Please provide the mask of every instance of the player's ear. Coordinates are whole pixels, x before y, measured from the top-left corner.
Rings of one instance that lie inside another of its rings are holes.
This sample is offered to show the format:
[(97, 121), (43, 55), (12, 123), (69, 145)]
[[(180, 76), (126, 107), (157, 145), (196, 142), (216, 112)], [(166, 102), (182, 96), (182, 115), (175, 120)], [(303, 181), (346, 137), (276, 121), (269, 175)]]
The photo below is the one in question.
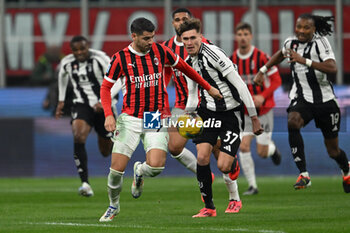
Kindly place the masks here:
[(136, 39), (137, 35), (136, 33), (132, 33), (131, 36), (132, 40), (134, 41)]

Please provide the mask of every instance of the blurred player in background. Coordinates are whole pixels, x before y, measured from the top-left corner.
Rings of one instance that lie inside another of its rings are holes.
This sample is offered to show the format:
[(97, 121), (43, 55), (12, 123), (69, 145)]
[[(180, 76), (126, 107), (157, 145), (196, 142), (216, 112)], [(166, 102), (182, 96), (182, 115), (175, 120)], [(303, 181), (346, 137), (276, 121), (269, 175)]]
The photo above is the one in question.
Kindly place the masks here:
[(308, 172), (306, 168), (306, 161), (304, 151), (304, 145), (300, 129), (305, 126), (314, 119), (317, 128), (321, 129), (324, 138), (324, 142), (329, 156), (336, 161), (340, 168), (343, 175), (343, 188), (346, 193), (350, 193), (350, 181), (349, 162), (344, 151), (339, 148), (338, 141), (338, 134), (340, 126), (341, 113), (336, 98), (334, 94), (333, 87), (327, 76), (331, 74), (335, 74), (337, 70), (334, 54), (326, 36), (331, 35), (332, 31), (331, 24), (334, 20), (334, 16), (328, 17), (319, 16), (308, 14), (303, 14), (298, 17), (295, 27), (295, 36), (287, 38), (281, 50), (277, 51), (265, 65), (260, 70), (256, 76), (254, 81), (261, 84), (268, 69), (280, 63), (286, 58), (288, 58), (293, 79), (293, 85), (289, 95), (291, 102), (288, 110), (288, 126), (289, 142), (294, 161), (300, 173), (294, 186), (295, 189), (308, 188), (311, 184), (311, 180)]
[[(197, 165), (197, 159), (193, 153), (185, 147), (188, 140), (179, 134), (175, 127), (169, 127), (169, 139), (168, 148), (172, 158), (174, 158), (182, 164), (188, 169), (194, 173), (196, 173)], [(173, 122), (177, 121), (179, 116), (185, 113), (184, 109), (185, 109), (188, 97), (188, 91), (187, 82), (182, 72), (176, 69), (172, 69), (171, 67), (166, 67), (165, 70), (167, 83), (172, 77), (176, 94), (175, 105), (171, 112)], [(184, 60), (188, 55), (180, 36), (179, 31), (180, 26), (183, 22), (192, 18), (192, 13), (186, 8), (179, 8), (172, 12), (172, 22), (176, 35), (163, 43), (166, 46), (170, 48)], [(227, 174), (222, 174), (229, 193), (229, 198), (230, 202), (227, 209), (227, 213), (238, 213), (242, 205), (238, 192), (237, 181), (235, 180), (231, 180)], [(211, 44), (211, 42), (204, 37), (201, 38), (203, 43)], [(217, 159), (218, 151), (219, 150), (214, 150), (214, 154)], [(214, 178), (214, 174), (212, 174), (213, 180)]]
[[(204, 121), (217, 121), (222, 122), (218, 128), (204, 128), (202, 134), (193, 139), (197, 149), (197, 178), (200, 190), (205, 202), (205, 208), (201, 209), (200, 212), (192, 217), (216, 217), (216, 209), (213, 202), (212, 187), (212, 179), (210, 165), (210, 156), (214, 147), (217, 143), (218, 136), (221, 138), (220, 152), (218, 156), (217, 165), (220, 171), (231, 176), (235, 176), (238, 166), (238, 162), (236, 154), (240, 143), (240, 133), (244, 127), (243, 109), (242, 100), (247, 107), (252, 123), (253, 132), (259, 135), (262, 131), (260, 124), (252, 98), (247, 87), (238, 74), (234, 65), (221, 49), (213, 45), (209, 45), (202, 42), (201, 23), (198, 19), (190, 19), (181, 24), (180, 29), (180, 34), (185, 47), (190, 56), (186, 60), (198, 73), (202, 74), (205, 80), (218, 88), (223, 95), (222, 100), (216, 100), (209, 96), (205, 90), (200, 89), (201, 102), (198, 109), (198, 113)], [(198, 94), (197, 85), (188, 80), (189, 94), (186, 110), (191, 110), (196, 109), (198, 101)], [(229, 177), (233, 180), (238, 177)]]
[[(157, 129), (143, 129), (144, 115), (148, 114), (152, 114), (152, 119), (167, 118), (170, 114), (168, 99), (164, 75), (164, 69), (165, 65), (169, 65), (180, 70), (197, 82), (214, 97), (219, 99), (222, 97), (217, 89), (213, 87), (207, 82), (194, 70), (169, 48), (165, 46), (154, 42), (155, 31), (155, 27), (153, 23), (145, 18), (136, 18), (131, 25), (131, 36), (133, 41), (129, 46), (114, 54), (101, 87), (101, 99), (106, 118), (105, 123), (105, 128), (111, 132), (115, 131), (116, 136), (112, 154), (110, 171), (108, 177), (108, 194), (110, 202), (108, 208), (99, 221), (104, 222), (111, 221), (120, 211), (120, 206), (119, 201), (122, 188), (123, 178), (124, 172), (128, 162), (139, 143), (142, 140), (146, 154), (146, 161), (142, 163), (138, 161), (134, 163), (134, 178), (131, 189), (132, 197), (139, 198), (142, 193), (144, 176), (154, 177), (161, 173), (164, 169), (168, 144), (168, 134), (167, 130), (163, 128)], [(117, 124), (109, 107), (111, 103), (110, 90), (114, 83), (119, 79), (123, 79), (124, 89), (123, 107), (122, 114), (118, 117)]]
[(247, 85), (253, 99), (258, 115), (261, 124), (265, 131), (261, 135), (255, 136), (252, 130), (252, 126), (246, 111), (245, 118), (245, 126), (240, 147), (239, 159), (245, 176), (248, 182), (249, 188), (243, 195), (252, 195), (258, 193), (258, 189), (255, 174), (255, 167), (251, 152), (251, 143), (254, 137), (256, 137), (257, 154), (264, 159), (270, 157), (275, 165), (279, 165), (281, 161), (281, 156), (279, 151), (272, 140), (272, 133), (274, 124), (273, 119), (274, 118), (272, 109), (275, 105), (273, 94), (276, 89), (281, 85), (281, 79), (277, 69), (274, 65), (266, 74), (266, 78), (262, 85), (256, 85), (253, 81), (254, 76), (264, 64), (268, 61), (269, 57), (265, 53), (254, 46), (251, 43), (253, 37), (251, 25), (243, 22), (237, 25), (235, 31), (235, 39), (238, 45), (238, 49), (234, 51), (230, 59), (238, 66), (238, 72)]
[(105, 119), (102, 106), (99, 101), (100, 97), (100, 86), (102, 83), (105, 72), (109, 63), (109, 58), (104, 52), (95, 50), (89, 48), (89, 44), (86, 38), (82, 36), (74, 36), (70, 43), (72, 53), (63, 58), (60, 65), (59, 75), (58, 79), (59, 83), (59, 100), (55, 114), (57, 119), (62, 116), (65, 103), (67, 85), (69, 80), (71, 81), (74, 91), (73, 106), (71, 112), (72, 121), (71, 121), (74, 140), (74, 159), (82, 184), (78, 191), (80, 195), (88, 197), (94, 194), (88, 180), (88, 162), (85, 144), (87, 138), (93, 126), (98, 134), (98, 139), (99, 149), (102, 155), (106, 158), (111, 152), (113, 143), (110, 138), (113, 134), (106, 131), (104, 127), (104, 123)]

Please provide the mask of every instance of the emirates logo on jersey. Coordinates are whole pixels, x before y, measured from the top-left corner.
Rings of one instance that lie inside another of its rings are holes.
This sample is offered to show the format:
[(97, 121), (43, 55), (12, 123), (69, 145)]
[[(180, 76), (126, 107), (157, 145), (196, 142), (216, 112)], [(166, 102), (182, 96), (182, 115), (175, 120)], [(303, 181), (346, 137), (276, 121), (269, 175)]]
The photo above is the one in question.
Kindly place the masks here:
[(154, 63), (155, 65), (159, 65), (159, 61), (157, 57), (154, 58)]

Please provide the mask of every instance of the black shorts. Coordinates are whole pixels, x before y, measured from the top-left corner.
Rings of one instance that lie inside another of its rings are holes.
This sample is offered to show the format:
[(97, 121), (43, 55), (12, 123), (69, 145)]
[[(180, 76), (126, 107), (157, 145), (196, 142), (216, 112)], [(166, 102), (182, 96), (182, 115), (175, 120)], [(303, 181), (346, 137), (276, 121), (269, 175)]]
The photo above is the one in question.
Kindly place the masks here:
[(212, 127), (204, 127), (202, 133), (197, 137), (193, 139), (194, 144), (206, 143), (210, 143), (213, 147), (217, 142), (218, 137), (220, 137), (221, 141), (220, 151), (222, 151), (233, 156), (235, 156), (238, 150), (241, 141), (240, 138), (240, 133), (244, 128), (244, 115), (243, 106), (235, 109), (227, 111), (221, 112), (214, 112), (207, 109), (199, 108), (198, 111), (198, 115), (200, 115), (204, 122), (208, 120), (214, 123), (220, 121), (222, 126), (218, 128)]
[(103, 112), (97, 113), (92, 109), (89, 105), (76, 103), (75, 105), (74, 103), (71, 109), (71, 118), (72, 118), (71, 122), (72, 122), (77, 119), (81, 119), (87, 122), (91, 127), (95, 128), (95, 130), (98, 134), (100, 136), (105, 138), (109, 138), (113, 135), (110, 132), (106, 131), (105, 126), (104, 128), (105, 117)]
[(316, 127), (321, 129), (323, 135), (325, 139), (330, 139), (338, 137), (338, 134), (340, 127), (341, 116), (339, 106), (335, 100), (331, 100), (324, 103), (317, 104), (309, 103), (304, 100), (294, 99), (296, 100), (292, 100), (287, 110), (288, 113), (293, 112), (299, 112), (304, 121), (304, 127), (313, 119), (314, 119)]

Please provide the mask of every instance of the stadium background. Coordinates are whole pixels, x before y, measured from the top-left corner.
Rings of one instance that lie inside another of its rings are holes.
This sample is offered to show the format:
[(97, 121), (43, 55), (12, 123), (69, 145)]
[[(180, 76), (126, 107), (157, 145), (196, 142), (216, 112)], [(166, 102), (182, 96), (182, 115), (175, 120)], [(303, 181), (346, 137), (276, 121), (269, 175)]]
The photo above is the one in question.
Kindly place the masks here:
[[(257, 22), (255, 29), (256, 46), (270, 54), (276, 51), (287, 36), (293, 33), (294, 21), (301, 12), (309, 12), (324, 15), (335, 15), (337, 19), (336, 25), (342, 28), (329, 38), (336, 54), (341, 73), (332, 80), (337, 84), (335, 88), (342, 110), (342, 122), (340, 136), (340, 145), (345, 151), (350, 152), (349, 136), (350, 98), (350, 87), (346, 86), (350, 79), (350, 25), (345, 23), (350, 21), (350, 1), (250, 1), (246, 0), (234, 1), (188, 1), (184, 0), (174, 1), (79, 1), (6, 1), (0, 0), (2, 40), (0, 52), (0, 70), (3, 74), (0, 83), (0, 176), (77, 176), (72, 157), (73, 143), (69, 118), (58, 120), (53, 119), (50, 111), (41, 110), (41, 103), (47, 91), (46, 87), (29, 87), (29, 76), (39, 56), (45, 52), (47, 46), (55, 44), (61, 46), (63, 53), (69, 54), (69, 42), (73, 35), (84, 34), (91, 40), (93, 48), (104, 50), (110, 55), (129, 44), (128, 27), (134, 18), (141, 16), (151, 19), (157, 26), (157, 41), (161, 42), (174, 34), (170, 24), (171, 16), (168, 12), (177, 7), (188, 7), (195, 15), (203, 21), (203, 32), (205, 36), (221, 47), (230, 55), (234, 49), (233, 30), (235, 25), (241, 21)], [(286, 107), (289, 102), (287, 96), (290, 80), (287, 64), (281, 64), (280, 69), (283, 79), (283, 85), (275, 94), (277, 105), (275, 112), (275, 132), (273, 138), (283, 154), (282, 164), (278, 167), (273, 166), (270, 160), (255, 159), (257, 175), (283, 175), (296, 174), (297, 170), (290, 154), (286, 129)], [(321, 134), (312, 123), (303, 131), (308, 165), (311, 174), (340, 174), (337, 165), (328, 159)], [(88, 138), (87, 145), (90, 175), (107, 175), (110, 159), (102, 158), (98, 151), (96, 135), (93, 131)], [(169, 156), (163, 175), (192, 175), (188, 171)], [(143, 149), (140, 145), (131, 160), (144, 159)], [(170, 103), (174, 102), (174, 89), (169, 87)], [(132, 175), (132, 161), (126, 171), (126, 175)], [(194, 146), (189, 142), (188, 147), (194, 151)], [(336, 14), (341, 14), (341, 23)], [(118, 105), (119, 113), (121, 108), (121, 100)], [(79, 22), (85, 17), (84, 23)], [(218, 172), (213, 165), (214, 172)]]

